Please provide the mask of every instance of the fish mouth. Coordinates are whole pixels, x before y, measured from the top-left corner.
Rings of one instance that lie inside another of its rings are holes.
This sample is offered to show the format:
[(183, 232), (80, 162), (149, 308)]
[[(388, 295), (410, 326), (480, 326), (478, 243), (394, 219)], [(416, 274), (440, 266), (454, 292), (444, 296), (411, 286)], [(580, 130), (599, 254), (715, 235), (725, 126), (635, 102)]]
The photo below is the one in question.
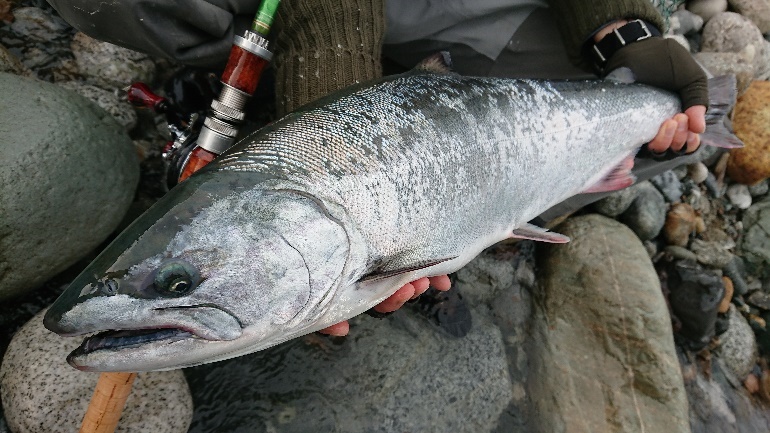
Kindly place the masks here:
[(67, 362), (78, 368), (77, 361), (78, 357), (83, 357), (91, 353), (102, 350), (119, 350), (142, 346), (151, 343), (160, 342), (171, 343), (185, 339), (192, 338), (200, 338), (191, 332), (177, 328), (163, 328), (159, 329), (112, 330), (101, 332), (85, 339), (82, 344), (67, 357)]

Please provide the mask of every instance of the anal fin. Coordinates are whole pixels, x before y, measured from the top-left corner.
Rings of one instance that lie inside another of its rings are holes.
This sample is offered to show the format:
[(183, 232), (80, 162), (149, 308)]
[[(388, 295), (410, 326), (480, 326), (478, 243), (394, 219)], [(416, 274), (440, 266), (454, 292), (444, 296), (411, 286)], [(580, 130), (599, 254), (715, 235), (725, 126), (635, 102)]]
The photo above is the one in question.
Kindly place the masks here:
[(620, 164), (616, 167), (597, 183), (585, 190), (584, 193), (589, 193), (608, 192), (620, 190), (633, 185), (636, 179), (634, 175), (630, 172), (634, 165), (634, 154), (631, 154), (622, 160)]
[(549, 231), (549, 230), (530, 224), (523, 225), (525, 226), (514, 229), (511, 237), (516, 238), (527, 239), (550, 243), (566, 243), (570, 241), (570, 238), (561, 234)]

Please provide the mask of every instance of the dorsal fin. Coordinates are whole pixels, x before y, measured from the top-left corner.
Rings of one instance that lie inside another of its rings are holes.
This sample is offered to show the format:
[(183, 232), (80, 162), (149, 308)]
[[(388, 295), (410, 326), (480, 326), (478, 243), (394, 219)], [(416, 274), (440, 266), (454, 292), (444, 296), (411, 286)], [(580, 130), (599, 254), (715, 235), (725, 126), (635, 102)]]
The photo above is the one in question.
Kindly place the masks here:
[(416, 71), (428, 72), (432, 73), (441, 74), (451, 73), (451, 59), (449, 51), (441, 51), (430, 56), (422, 60), (414, 69)]

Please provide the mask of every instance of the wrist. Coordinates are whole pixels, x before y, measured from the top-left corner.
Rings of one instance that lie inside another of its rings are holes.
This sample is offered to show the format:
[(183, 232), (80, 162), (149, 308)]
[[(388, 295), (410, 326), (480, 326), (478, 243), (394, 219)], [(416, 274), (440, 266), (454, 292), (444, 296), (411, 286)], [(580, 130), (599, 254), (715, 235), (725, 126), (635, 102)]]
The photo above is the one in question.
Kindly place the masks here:
[(594, 34), (593, 39), (594, 43), (601, 41), (606, 35), (628, 23), (628, 20), (623, 19), (614, 21), (602, 27)]

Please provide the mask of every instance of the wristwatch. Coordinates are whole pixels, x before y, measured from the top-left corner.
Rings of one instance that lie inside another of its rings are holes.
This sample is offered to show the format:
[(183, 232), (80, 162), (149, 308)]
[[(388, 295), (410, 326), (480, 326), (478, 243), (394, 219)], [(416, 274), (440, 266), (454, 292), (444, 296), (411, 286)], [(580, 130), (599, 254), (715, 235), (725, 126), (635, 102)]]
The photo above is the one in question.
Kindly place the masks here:
[(660, 31), (654, 26), (639, 19), (631, 21), (609, 33), (597, 43), (591, 44), (589, 43), (587, 48), (588, 54), (593, 61), (594, 67), (601, 72), (613, 54), (626, 45), (655, 36), (661, 36)]

